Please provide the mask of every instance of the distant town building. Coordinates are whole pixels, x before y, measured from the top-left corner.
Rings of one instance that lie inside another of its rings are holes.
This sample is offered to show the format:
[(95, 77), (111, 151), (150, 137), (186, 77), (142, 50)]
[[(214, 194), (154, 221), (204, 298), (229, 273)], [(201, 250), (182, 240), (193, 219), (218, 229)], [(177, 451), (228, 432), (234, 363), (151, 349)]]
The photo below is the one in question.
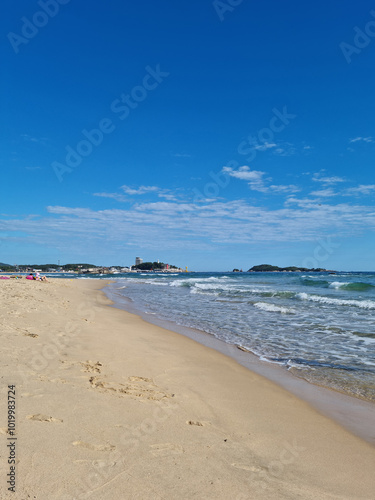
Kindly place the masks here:
[(143, 263), (143, 259), (139, 257), (136, 257), (135, 260), (135, 264), (136, 266), (141, 264)]

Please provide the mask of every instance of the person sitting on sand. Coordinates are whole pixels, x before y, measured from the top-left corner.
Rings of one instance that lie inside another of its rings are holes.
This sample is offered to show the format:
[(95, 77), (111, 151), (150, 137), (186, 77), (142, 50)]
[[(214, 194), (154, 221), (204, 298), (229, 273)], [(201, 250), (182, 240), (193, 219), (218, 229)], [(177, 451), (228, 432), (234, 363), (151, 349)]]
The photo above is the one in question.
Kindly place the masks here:
[(36, 278), (34, 279), (41, 281), (47, 281), (47, 280), (46, 276), (43, 276), (39, 274), (39, 272), (36, 273)]
[(31, 280), (44, 281), (48, 281), (46, 277), (39, 274), (39, 272), (37, 272), (35, 276), (31, 273), (25, 278)]

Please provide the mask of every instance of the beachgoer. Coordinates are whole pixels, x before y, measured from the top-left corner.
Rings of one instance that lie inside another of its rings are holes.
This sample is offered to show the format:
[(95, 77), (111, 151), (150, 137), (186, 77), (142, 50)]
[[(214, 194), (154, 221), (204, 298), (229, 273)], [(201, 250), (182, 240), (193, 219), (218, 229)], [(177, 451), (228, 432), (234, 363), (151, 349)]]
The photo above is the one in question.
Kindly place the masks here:
[(38, 271), (36, 274), (36, 279), (40, 281), (47, 281), (47, 280), (46, 276), (39, 275), (41, 274)]

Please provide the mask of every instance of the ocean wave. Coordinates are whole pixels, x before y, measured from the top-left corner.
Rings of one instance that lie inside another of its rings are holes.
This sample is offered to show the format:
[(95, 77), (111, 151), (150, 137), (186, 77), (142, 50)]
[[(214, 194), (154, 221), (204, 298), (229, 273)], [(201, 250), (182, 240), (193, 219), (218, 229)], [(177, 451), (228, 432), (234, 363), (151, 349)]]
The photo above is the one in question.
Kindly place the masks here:
[(278, 312), (284, 314), (295, 314), (295, 310), (286, 307), (278, 306), (277, 305), (265, 302), (256, 302), (253, 306), (264, 311), (273, 312)]
[(195, 294), (203, 294), (215, 296), (219, 296), (219, 292), (216, 292), (211, 289), (192, 288), (191, 288), (190, 293)]
[(192, 287), (198, 284), (209, 282), (216, 282), (224, 278), (211, 277), (209, 278), (190, 278), (174, 280), (170, 282), (170, 286), (179, 287)]
[(325, 280), (317, 279), (313, 279), (312, 277), (308, 277), (308, 278), (301, 279), (301, 283), (305, 286), (310, 286), (327, 288), (329, 286), (329, 282)]
[(336, 281), (329, 284), (329, 288), (339, 289), (344, 287), (350, 283), (348, 282), (336, 282)]
[(371, 284), (367, 283), (359, 282), (353, 282), (355, 283), (350, 283), (343, 285), (345, 286), (339, 287), (345, 290), (352, 291), (364, 291), (372, 289), (375, 289), (375, 286)]
[(331, 305), (352, 306), (357, 307), (363, 309), (375, 309), (375, 301), (369, 300), (355, 300), (339, 299), (327, 297), (316, 295), (311, 295), (303, 292), (297, 294), (296, 297), (301, 300), (305, 300), (310, 301)]
[(375, 341), (375, 333), (369, 333), (354, 331), (352, 331), (351, 334), (362, 338), (374, 339)]

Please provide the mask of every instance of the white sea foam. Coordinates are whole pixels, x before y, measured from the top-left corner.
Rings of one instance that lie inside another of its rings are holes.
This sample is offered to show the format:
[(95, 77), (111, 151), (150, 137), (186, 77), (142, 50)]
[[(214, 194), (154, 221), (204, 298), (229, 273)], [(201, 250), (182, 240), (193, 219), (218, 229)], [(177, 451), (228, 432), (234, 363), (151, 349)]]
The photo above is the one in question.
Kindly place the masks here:
[(258, 303), (254, 303), (254, 307), (255, 307), (264, 311), (275, 312), (277, 312), (285, 314), (295, 314), (295, 310), (290, 308), (279, 306), (274, 305), (274, 304), (263, 302), (256, 302)]
[(339, 299), (327, 297), (316, 295), (311, 295), (304, 292), (296, 294), (296, 297), (301, 300), (305, 300), (327, 304), (331, 305), (354, 306), (363, 309), (375, 309), (375, 301), (367, 300), (353, 300)]
[(236, 289), (233, 286), (220, 284), (210, 283), (196, 283), (194, 286), (197, 288), (205, 290), (213, 289), (214, 290), (228, 290), (232, 291)]
[(335, 282), (330, 283), (329, 287), (331, 288), (338, 289), (344, 286), (349, 284), (349, 282), (339, 282), (335, 281)]

